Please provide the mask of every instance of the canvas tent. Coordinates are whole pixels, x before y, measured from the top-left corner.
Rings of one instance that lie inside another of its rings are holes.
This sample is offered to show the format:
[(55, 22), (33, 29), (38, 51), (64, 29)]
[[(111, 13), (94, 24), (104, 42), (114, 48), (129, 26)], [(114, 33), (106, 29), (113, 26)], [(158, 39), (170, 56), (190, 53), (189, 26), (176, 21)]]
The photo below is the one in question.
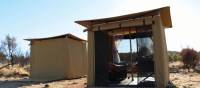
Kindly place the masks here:
[(30, 73), (30, 78), (34, 80), (38, 80), (45, 81), (62, 79), (67, 78), (71, 79), (72, 78), (77, 78), (86, 75), (86, 71), (87, 60), (86, 41), (75, 36), (71, 34), (65, 34), (63, 35), (45, 38), (31, 39), (24, 39), (30, 41), (31, 49), (30, 64), (31, 68)]
[[(112, 57), (113, 52), (112, 37), (118, 35), (125, 35), (125, 37), (129, 34), (130, 34), (129, 38), (131, 37), (138, 38), (136, 37), (141, 37), (150, 36), (153, 42), (153, 52), (154, 50), (153, 59), (153, 64), (154, 74), (156, 75), (152, 75), (155, 77), (156, 84), (155, 84), (157, 88), (164, 88), (168, 85), (169, 79), (168, 64), (167, 49), (166, 44), (165, 33), (164, 29), (167, 28), (171, 28), (172, 26), (170, 12), (170, 8), (168, 7), (165, 7), (152, 10), (137, 13), (120, 16), (107, 18), (90, 20), (85, 20), (77, 21), (75, 22), (87, 28), (88, 29), (84, 30), (88, 32), (88, 65), (89, 63), (88, 72), (88, 86), (90, 87), (94, 87), (98, 86), (103, 87), (108, 86), (112, 86), (110, 81), (108, 81), (109, 75), (109, 60), (114, 57)], [(141, 33), (143, 35), (141, 35), (137, 33)], [(115, 85), (113, 86), (118, 86), (119, 85)]]

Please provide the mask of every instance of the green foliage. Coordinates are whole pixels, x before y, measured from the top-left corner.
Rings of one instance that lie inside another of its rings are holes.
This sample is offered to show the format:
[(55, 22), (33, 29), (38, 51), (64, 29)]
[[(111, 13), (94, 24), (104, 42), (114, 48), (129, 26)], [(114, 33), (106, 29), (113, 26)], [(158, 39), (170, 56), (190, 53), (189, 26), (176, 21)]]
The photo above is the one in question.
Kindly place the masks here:
[(182, 57), (183, 60), (182, 60), (184, 64), (185, 67), (189, 69), (190, 68), (194, 68), (198, 62), (199, 61), (198, 56), (198, 52), (196, 50), (188, 48), (184, 48), (186, 49), (182, 49), (181, 53), (180, 53)]
[(169, 61), (172, 62), (178, 61), (182, 61), (182, 59), (179, 53), (174, 51), (169, 51), (168, 53)]

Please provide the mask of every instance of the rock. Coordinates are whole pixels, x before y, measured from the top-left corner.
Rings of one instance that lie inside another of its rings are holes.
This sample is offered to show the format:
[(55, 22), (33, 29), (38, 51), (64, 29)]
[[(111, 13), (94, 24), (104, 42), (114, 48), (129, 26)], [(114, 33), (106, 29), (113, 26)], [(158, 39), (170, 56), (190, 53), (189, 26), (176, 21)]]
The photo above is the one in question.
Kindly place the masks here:
[(49, 85), (47, 84), (45, 84), (44, 88), (49, 88)]
[(179, 72), (178, 68), (170, 68), (169, 71), (170, 69), (170, 73), (178, 73)]
[(196, 65), (198, 66), (195, 66), (195, 71), (198, 73), (200, 73), (200, 65)]

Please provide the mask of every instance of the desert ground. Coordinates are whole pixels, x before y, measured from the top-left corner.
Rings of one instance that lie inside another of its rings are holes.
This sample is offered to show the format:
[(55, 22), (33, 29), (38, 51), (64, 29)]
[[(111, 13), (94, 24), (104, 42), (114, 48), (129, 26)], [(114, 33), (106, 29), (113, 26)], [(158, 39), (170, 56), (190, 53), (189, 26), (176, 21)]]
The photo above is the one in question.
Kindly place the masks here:
[(48, 82), (39, 82), (33, 81), (29, 79), (28, 66), (23, 67), (23, 68), (17, 65), (16, 65), (13, 67), (10, 66), (2, 69), (0, 69), (0, 88), (85, 88), (86, 86), (86, 77), (77, 79), (65, 80), (54, 81)]
[[(66, 80), (62, 80), (49, 82), (40, 82), (32, 81), (28, 78), (29, 76), (28, 70), (28, 66), (23, 67), (23, 68), (19, 66), (10, 67), (4, 68), (0, 70), (0, 88), (85, 88), (87, 82), (86, 77), (77, 79)], [(170, 79), (174, 85), (175, 84), (178, 88), (199, 88), (200, 86), (200, 74), (195, 72), (196, 71), (190, 70), (190, 72), (189, 72), (186, 70), (181, 68), (182, 64), (181, 62), (172, 62), (174, 63), (170, 63), (169, 67), (170, 67), (172, 71), (170, 73)]]
[(174, 63), (170, 63), (169, 66), (171, 68), (175, 68), (175, 71), (170, 73), (170, 79), (174, 85), (175, 84), (178, 88), (200, 88), (200, 73), (198, 73), (191, 69), (189, 71), (185, 69), (180, 68), (184, 65), (180, 62), (172, 62)]
[(0, 88), (85, 88), (86, 86), (86, 78), (75, 79), (71, 80), (62, 80), (51, 82), (36, 82), (24, 79), (18, 78), (0, 78)]

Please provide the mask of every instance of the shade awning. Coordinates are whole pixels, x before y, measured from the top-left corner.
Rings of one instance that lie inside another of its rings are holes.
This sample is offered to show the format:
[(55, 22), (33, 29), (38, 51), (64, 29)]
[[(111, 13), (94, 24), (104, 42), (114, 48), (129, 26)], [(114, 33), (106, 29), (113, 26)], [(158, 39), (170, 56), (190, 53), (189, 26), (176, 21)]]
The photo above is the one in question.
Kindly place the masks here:
[(111, 22), (121, 21), (122, 20), (126, 20), (138, 18), (152, 16), (156, 15), (160, 15), (161, 16), (162, 24), (163, 26), (167, 28), (171, 28), (172, 26), (171, 18), (170, 13), (170, 7), (166, 6), (168, 7), (164, 7), (156, 9), (145, 11), (131, 14), (119, 16), (106, 18), (99, 19), (85, 20), (75, 21), (75, 23), (77, 23), (87, 28), (91, 27), (91, 25), (100, 24)]

